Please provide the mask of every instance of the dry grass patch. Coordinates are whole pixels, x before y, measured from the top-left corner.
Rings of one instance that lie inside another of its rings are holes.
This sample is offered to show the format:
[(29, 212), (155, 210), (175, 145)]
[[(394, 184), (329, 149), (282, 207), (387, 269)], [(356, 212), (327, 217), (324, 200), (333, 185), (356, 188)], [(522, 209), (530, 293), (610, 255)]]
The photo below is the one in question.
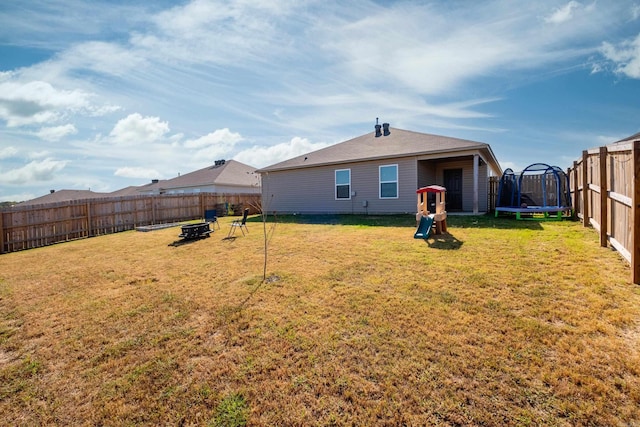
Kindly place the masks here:
[(427, 242), (413, 239), (414, 225), (410, 217), (346, 217), (319, 224), (309, 218), (281, 218), (270, 242), (269, 280), (262, 282), (262, 224), (249, 222), (249, 235), (225, 241), (229, 218), (210, 238), (174, 246), (179, 228), (144, 233), (128, 232), (0, 256), (0, 419), (6, 425), (56, 424), (61, 425), (346, 425), (632, 425), (640, 422), (639, 288), (628, 283), (629, 268), (615, 252), (598, 247), (596, 235), (574, 222), (523, 222), (485, 217), (449, 218), (450, 234)]

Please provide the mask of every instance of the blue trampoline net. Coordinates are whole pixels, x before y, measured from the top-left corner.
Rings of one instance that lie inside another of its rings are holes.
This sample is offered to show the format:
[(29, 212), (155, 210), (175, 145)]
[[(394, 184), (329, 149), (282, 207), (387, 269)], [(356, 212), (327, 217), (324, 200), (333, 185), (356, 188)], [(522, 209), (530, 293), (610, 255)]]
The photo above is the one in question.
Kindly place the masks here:
[(518, 209), (559, 207), (570, 208), (571, 203), (569, 179), (565, 172), (558, 167), (540, 163), (536, 163), (529, 166), (519, 173), (515, 173), (510, 169), (505, 170), (499, 182), (498, 195), (496, 202), (496, 207), (514, 208)]

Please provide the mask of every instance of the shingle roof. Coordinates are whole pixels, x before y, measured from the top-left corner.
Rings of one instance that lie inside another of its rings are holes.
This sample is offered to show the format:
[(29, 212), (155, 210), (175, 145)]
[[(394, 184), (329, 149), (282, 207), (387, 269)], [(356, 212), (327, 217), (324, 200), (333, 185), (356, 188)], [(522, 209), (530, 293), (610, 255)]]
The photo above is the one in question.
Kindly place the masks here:
[(131, 186), (109, 193), (101, 193), (88, 190), (58, 190), (40, 197), (16, 204), (23, 206), (44, 204), (86, 199), (109, 197), (119, 197), (139, 195), (144, 191), (159, 189), (169, 189), (209, 185), (240, 186), (254, 186), (259, 185), (258, 177), (255, 173), (255, 168), (234, 160), (230, 160), (223, 163), (211, 166), (167, 180), (161, 180), (140, 186)]
[(72, 190), (62, 189), (37, 198), (22, 202), (17, 204), (17, 206), (22, 206), (46, 204), (51, 203), (64, 202), (83, 199), (88, 199), (104, 197), (108, 197), (110, 193), (103, 193), (93, 192), (89, 190)]
[(129, 186), (112, 192), (107, 194), (110, 197), (118, 197), (135, 196), (140, 195), (140, 189), (144, 187), (145, 186)]
[(621, 140), (614, 142), (616, 143), (620, 143), (632, 141), (636, 140), (640, 140), (640, 132), (637, 133)]
[(164, 181), (160, 186), (164, 189), (180, 188), (200, 186), (208, 184), (236, 186), (256, 186), (257, 180), (255, 173), (256, 169), (250, 166), (234, 160), (228, 160), (223, 163), (211, 166)]
[(436, 135), (421, 133), (394, 128), (390, 128), (390, 135), (376, 137), (373, 131), (364, 135), (309, 153), (260, 169), (258, 172), (263, 172), (310, 167), (331, 164), (347, 163), (359, 161), (401, 157), (462, 151), (473, 149), (487, 150), (491, 158), (487, 159), (498, 173), (500, 168), (488, 144), (467, 140)]

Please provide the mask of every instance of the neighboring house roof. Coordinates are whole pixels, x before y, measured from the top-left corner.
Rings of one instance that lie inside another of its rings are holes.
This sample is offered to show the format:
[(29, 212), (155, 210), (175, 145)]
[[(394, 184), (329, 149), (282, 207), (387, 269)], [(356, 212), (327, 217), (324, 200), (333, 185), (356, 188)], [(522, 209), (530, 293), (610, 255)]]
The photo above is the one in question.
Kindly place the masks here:
[(615, 142), (615, 144), (620, 143), (628, 142), (636, 140), (640, 140), (640, 132), (637, 133), (621, 140)]
[(259, 182), (258, 177), (255, 173), (256, 169), (250, 166), (234, 160), (217, 162), (217, 164), (164, 181), (159, 184), (161, 188), (166, 190), (178, 188), (196, 187), (206, 185), (236, 186), (245, 187), (259, 187)]
[(142, 186), (129, 186), (109, 193), (108, 194), (109, 197), (120, 197), (131, 196), (140, 195), (140, 188), (144, 187)]
[(100, 193), (87, 190), (61, 190), (30, 200), (16, 204), (22, 206), (43, 204), (85, 199), (109, 197), (119, 197), (139, 195), (151, 192), (181, 188), (198, 187), (214, 185), (240, 187), (254, 187), (259, 188), (260, 184), (259, 177), (256, 173), (255, 168), (234, 160), (220, 161), (211, 166), (167, 180), (156, 180), (141, 186), (131, 186), (109, 193)]
[[(126, 187), (129, 188), (133, 188), (134, 194), (143, 194), (164, 188), (163, 186), (168, 180), (163, 180), (153, 179), (152, 182), (140, 186), (134, 187)], [(117, 192), (122, 191), (121, 189)], [(130, 191), (132, 190), (127, 190)]]
[(70, 201), (74, 200), (98, 198), (103, 197), (108, 197), (110, 193), (99, 193), (88, 190), (68, 190), (64, 189), (62, 190), (54, 191), (49, 194), (33, 199), (16, 204), (16, 206), (24, 206), (45, 204)]
[(374, 132), (306, 154), (261, 169), (257, 172), (266, 172), (354, 162), (390, 158), (448, 153), (453, 155), (457, 152), (473, 150), (480, 150), (487, 161), (496, 174), (502, 174), (501, 169), (489, 145), (484, 143), (436, 135), (421, 133), (394, 128), (390, 128), (390, 135), (376, 137)]

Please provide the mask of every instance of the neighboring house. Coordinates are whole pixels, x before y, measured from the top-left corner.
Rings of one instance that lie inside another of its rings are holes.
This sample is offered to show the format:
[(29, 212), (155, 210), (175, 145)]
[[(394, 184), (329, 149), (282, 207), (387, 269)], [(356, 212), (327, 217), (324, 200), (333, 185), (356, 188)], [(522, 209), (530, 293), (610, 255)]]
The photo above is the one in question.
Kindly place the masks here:
[(235, 194), (260, 194), (260, 177), (255, 168), (234, 160), (218, 160), (214, 165), (170, 179), (161, 181), (155, 180), (150, 184), (138, 188), (139, 194), (151, 195), (156, 194), (176, 194), (205, 192)]
[(133, 196), (141, 195), (176, 194), (208, 192), (223, 194), (260, 194), (260, 175), (256, 172), (255, 168), (233, 160), (218, 160), (214, 165), (167, 180), (153, 179), (150, 183), (140, 186), (131, 186), (109, 193), (101, 193), (88, 190), (51, 190), (50, 194), (17, 204), (21, 206), (36, 205), (86, 199)]
[(269, 211), (284, 213), (416, 213), (416, 190), (421, 187), (434, 184), (446, 187), (446, 209), (450, 212), (463, 212), (478, 213), (488, 211), (488, 179), (490, 174), (500, 176), (502, 172), (489, 144), (392, 128), (385, 123), (383, 133), (378, 124), (374, 132), (257, 170), (262, 176), (263, 205)]
[(620, 144), (625, 143), (632, 142), (636, 140), (640, 140), (640, 132), (637, 133), (614, 143), (615, 144)]
[(49, 194), (30, 200), (18, 203), (14, 206), (28, 206), (71, 201), (104, 197), (109, 197), (111, 193), (100, 193), (87, 190), (72, 190), (65, 189), (61, 190), (50, 190)]

